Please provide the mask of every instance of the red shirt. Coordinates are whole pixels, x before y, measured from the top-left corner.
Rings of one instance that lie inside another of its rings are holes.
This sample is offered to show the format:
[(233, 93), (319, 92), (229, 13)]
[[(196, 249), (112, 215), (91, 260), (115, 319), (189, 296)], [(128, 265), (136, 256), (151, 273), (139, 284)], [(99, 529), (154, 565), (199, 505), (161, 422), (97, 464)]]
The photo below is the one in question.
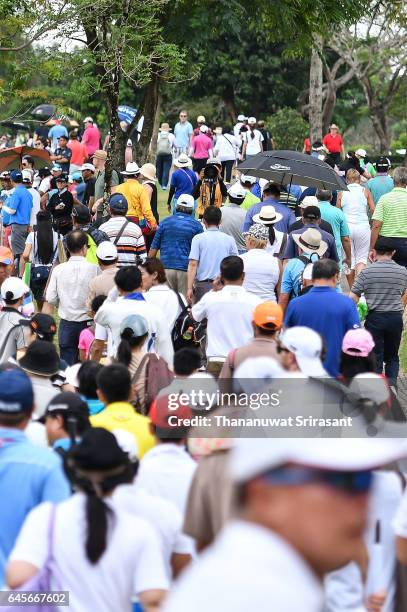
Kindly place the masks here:
[(86, 148), (88, 156), (92, 156), (94, 152), (100, 148), (100, 134), (99, 129), (92, 125), (85, 129), (83, 134), (82, 141)]
[(304, 146), (306, 154), (311, 152), (311, 142), (309, 138), (306, 138), (304, 141)]
[(342, 136), (339, 134), (333, 135), (329, 133), (325, 135), (323, 139), (323, 143), (326, 147), (330, 153), (340, 153), (343, 142)]
[(70, 140), (66, 145), (71, 149), (72, 153), (70, 163), (75, 165), (82, 166), (85, 162), (88, 157), (87, 151), (85, 147), (82, 143), (77, 140)]

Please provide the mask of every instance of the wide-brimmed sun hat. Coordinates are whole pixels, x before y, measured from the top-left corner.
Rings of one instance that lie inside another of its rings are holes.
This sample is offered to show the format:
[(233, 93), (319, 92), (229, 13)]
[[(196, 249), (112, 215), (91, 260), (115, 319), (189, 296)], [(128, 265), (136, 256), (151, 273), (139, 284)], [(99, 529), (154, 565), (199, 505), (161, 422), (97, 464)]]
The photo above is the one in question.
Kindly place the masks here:
[(191, 167), (192, 165), (192, 160), (186, 154), (182, 153), (175, 161), (174, 159), (174, 166), (179, 167), (177, 168)]
[(292, 233), (293, 240), (302, 251), (308, 254), (312, 254), (314, 253), (321, 257), (325, 253), (328, 248), (328, 244), (322, 240), (322, 234), (317, 230), (312, 228), (308, 228), (304, 233), (298, 234)]
[(150, 163), (145, 163), (140, 169), (140, 174), (144, 177), (152, 181), (156, 181), (156, 169), (155, 165)]
[(261, 208), (259, 213), (253, 216), (253, 222), (258, 223), (264, 225), (272, 225), (280, 221), (284, 216), (280, 213), (276, 212), (274, 206), (270, 205), (266, 205)]

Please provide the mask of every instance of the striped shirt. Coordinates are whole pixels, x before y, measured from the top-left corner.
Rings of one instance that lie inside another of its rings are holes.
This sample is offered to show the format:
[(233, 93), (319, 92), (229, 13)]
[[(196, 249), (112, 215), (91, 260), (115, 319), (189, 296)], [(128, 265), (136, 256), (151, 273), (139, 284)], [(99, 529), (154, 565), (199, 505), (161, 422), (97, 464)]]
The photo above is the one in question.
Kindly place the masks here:
[(407, 190), (404, 188), (395, 187), (392, 191), (382, 196), (378, 202), (373, 215), (373, 220), (381, 221), (382, 224), (379, 232), (380, 236), (391, 237), (407, 237)]
[(403, 311), (403, 306), (401, 301), (401, 297), (407, 288), (407, 271), (405, 267), (399, 265), (390, 259), (385, 261), (378, 261), (363, 269), (356, 278), (351, 290), (355, 295), (360, 296), (364, 292), (369, 311), (391, 312)]
[[(130, 265), (136, 265), (138, 255), (141, 259), (145, 259), (146, 255), (146, 247), (144, 237), (139, 226), (131, 222), (128, 222), (121, 236), (116, 244), (118, 255), (118, 266), (122, 267)], [(99, 229), (107, 234), (112, 242), (114, 242), (122, 227), (126, 221), (126, 217), (118, 216), (113, 218), (101, 225)]]

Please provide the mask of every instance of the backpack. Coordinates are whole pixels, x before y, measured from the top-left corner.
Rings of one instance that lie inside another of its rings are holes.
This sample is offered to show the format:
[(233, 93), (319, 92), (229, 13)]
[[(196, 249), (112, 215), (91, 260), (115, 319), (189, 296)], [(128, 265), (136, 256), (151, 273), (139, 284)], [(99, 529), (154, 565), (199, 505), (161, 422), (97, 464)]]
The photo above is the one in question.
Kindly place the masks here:
[(138, 381), (145, 365), (144, 399), (144, 403), (142, 404), (136, 394), (135, 400), (138, 410), (146, 416), (149, 412), (151, 403), (157, 396), (160, 391), (171, 383), (174, 378), (174, 374), (169, 369), (166, 361), (154, 353), (147, 353), (143, 358), (133, 376), (132, 381), (133, 386)]
[(103, 242), (106, 241), (110, 241), (110, 239), (108, 235), (103, 231), (96, 227), (92, 226), (91, 225), (87, 231), (88, 235), (92, 238), (96, 245), (97, 246)]
[(178, 292), (175, 292), (177, 296), (181, 309), (180, 313), (175, 321), (171, 334), (172, 341), (175, 352), (181, 348), (190, 347), (194, 348), (199, 347), (205, 335), (205, 329), (202, 324), (195, 321), (192, 317), (190, 307), (184, 304)]
[(161, 132), (157, 143), (157, 148), (156, 153), (159, 154), (167, 154), (165, 155), (171, 154), (172, 148), (169, 138), (169, 137), (168, 133)]

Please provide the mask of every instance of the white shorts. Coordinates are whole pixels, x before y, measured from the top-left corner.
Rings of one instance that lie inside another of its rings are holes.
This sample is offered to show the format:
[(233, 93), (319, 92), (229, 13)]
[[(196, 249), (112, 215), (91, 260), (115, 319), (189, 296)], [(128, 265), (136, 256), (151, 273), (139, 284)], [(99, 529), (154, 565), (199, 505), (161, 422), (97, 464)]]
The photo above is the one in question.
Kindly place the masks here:
[(351, 269), (354, 269), (357, 264), (367, 264), (370, 244), (371, 231), (369, 225), (347, 223), (350, 231), (351, 251)]

